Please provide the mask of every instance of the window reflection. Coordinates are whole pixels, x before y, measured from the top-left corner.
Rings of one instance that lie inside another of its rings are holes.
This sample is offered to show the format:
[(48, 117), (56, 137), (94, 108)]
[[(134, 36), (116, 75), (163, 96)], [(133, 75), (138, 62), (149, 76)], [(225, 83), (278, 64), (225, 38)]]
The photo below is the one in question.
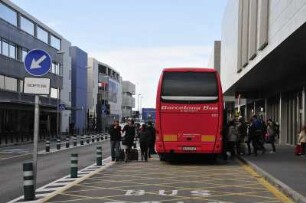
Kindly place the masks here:
[(17, 26), (17, 12), (16, 12), (12, 9), (0, 2), (0, 18), (1, 18), (11, 24)]
[(24, 31), (32, 35), (33, 37), (34, 35), (34, 23), (29, 20), (26, 18), (22, 16), (20, 18), (20, 28)]

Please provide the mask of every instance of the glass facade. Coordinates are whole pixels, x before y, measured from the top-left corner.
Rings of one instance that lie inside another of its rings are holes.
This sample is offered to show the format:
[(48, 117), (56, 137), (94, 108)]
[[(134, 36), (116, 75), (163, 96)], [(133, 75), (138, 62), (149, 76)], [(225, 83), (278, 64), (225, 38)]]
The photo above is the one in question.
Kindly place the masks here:
[(50, 41), (50, 45), (58, 50), (60, 50), (61, 46), (60, 45), (61, 42), (60, 39), (52, 35), (51, 36)]
[(17, 12), (16, 12), (12, 9), (0, 2), (0, 18), (1, 18), (11, 24), (17, 26)]
[(28, 52), (29, 51), (23, 48), (21, 52), (21, 59), (23, 63), (24, 61), (26, 56)]
[(20, 18), (20, 28), (24, 31), (33, 36), (34, 36), (34, 23), (32, 22), (28, 19), (22, 16)]
[(16, 54), (17, 56), (16, 51), (16, 45), (10, 44), (9, 45), (9, 57), (15, 59), (17, 59)]
[(48, 32), (38, 26), (37, 27), (37, 38), (42, 41), (46, 43), (47, 45), (48, 43)]
[(9, 44), (5, 41), (2, 40), (2, 54), (6, 56), (9, 56)]
[(17, 92), (17, 79), (9, 77), (7, 77), (5, 76), (4, 80), (5, 84), (4, 85), (6, 90), (15, 91)]

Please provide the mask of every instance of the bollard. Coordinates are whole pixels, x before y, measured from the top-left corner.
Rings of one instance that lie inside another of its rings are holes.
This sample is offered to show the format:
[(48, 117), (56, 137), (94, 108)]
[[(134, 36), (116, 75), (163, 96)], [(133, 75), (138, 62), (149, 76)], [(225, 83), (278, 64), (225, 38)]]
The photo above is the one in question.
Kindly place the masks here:
[(90, 137), (91, 136), (87, 135), (86, 142), (88, 145), (90, 142)]
[(104, 137), (102, 133), (101, 136), (101, 140), (104, 140)]
[(96, 136), (92, 135), (92, 143), (96, 142), (95, 141), (95, 137)]
[(97, 146), (96, 151), (96, 165), (98, 166), (102, 166), (102, 147), (101, 146)]
[(73, 138), (73, 146), (76, 147), (77, 145), (77, 137), (75, 135)]
[(80, 138), (80, 144), (83, 145), (84, 145), (84, 139), (82, 135)]
[(33, 163), (23, 163), (23, 175), (24, 183), (23, 181), (24, 189), (24, 200), (28, 201), (29, 200), (34, 200), (35, 198), (35, 193), (34, 180), (33, 167)]
[(71, 154), (71, 178), (77, 178), (78, 176), (77, 171), (78, 173), (78, 154)]
[(50, 141), (48, 139), (45, 144), (45, 146), (46, 148), (45, 147), (46, 152), (50, 152)]
[(105, 138), (107, 141), (108, 137), (107, 134), (105, 134)]
[(66, 148), (70, 148), (69, 147), (70, 142), (69, 144), (69, 138), (66, 138)]
[(100, 140), (100, 134), (97, 134), (96, 138), (98, 143)]
[(57, 150), (60, 150), (61, 148), (61, 140), (59, 139), (57, 139)]

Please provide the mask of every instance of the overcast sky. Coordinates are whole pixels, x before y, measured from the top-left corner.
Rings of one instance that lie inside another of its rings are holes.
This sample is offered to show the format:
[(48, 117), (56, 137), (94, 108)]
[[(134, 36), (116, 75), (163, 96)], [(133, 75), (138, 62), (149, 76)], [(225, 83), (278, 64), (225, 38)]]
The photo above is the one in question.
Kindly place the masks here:
[[(30, 0), (11, 0), (16, 4), (53, 29), (71, 42), (73, 46), (77, 46), (87, 52), (89, 56), (94, 57), (98, 60), (111, 66), (119, 72), (124, 80), (129, 80), (136, 85), (136, 92), (142, 94), (141, 107), (155, 107), (155, 99), (157, 83), (162, 69), (166, 67), (206, 67), (211, 53), (214, 40), (220, 40), (222, 19), (227, 0)], [(135, 95), (137, 108), (137, 97)]]

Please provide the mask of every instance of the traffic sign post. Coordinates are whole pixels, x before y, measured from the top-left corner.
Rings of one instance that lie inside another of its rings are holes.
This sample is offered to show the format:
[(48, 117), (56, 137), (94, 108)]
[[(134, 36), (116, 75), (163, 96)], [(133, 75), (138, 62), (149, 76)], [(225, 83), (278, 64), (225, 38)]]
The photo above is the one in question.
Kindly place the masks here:
[(42, 76), (48, 73), (51, 67), (52, 60), (48, 53), (42, 50), (35, 49), (30, 51), (29, 51), (25, 58), (24, 63), (25, 70), (31, 75), (36, 77), (25, 77), (24, 84), (24, 93), (35, 94), (34, 122), (34, 132), (33, 139), (34, 143), (33, 156), (33, 170), (34, 190), (35, 192), (36, 186), (37, 171), (38, 145), (39, 121), (39, 95), (44, 95), (50, 93), (50, 78), (37, 78), (38, 76)]

